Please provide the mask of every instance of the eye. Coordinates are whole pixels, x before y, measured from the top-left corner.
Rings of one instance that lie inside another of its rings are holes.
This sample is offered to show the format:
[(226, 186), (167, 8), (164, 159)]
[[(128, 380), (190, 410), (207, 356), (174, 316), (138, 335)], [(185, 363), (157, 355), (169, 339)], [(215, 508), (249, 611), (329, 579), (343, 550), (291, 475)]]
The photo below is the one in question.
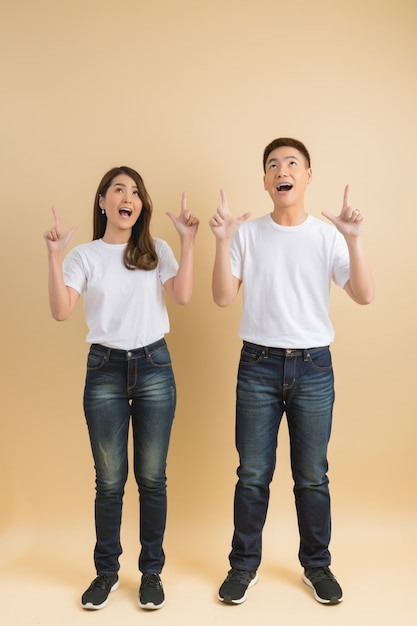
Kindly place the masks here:
[(290, 161), (289, 165), (292, 167), (297, 165), (298, 164), (297, 161)]
[(138, 190), (134, 190), (133, 193), (135, 195), (139, 196), (139, 194)]

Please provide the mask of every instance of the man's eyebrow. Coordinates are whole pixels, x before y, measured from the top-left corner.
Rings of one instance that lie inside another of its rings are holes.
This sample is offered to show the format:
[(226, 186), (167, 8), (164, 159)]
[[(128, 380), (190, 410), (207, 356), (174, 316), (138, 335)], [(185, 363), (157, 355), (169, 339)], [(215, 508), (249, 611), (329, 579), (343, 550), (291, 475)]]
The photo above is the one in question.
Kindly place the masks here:
[[(299, 160), (299, 156), (298, 158), (296, 155), (290, 155), (282, 158), (282, 160), (287, 160), (292, 159)], [(271, 157), (271, 158), (267, 160), (267, 163), (275, 162), (281, 160), (277, 157)]]

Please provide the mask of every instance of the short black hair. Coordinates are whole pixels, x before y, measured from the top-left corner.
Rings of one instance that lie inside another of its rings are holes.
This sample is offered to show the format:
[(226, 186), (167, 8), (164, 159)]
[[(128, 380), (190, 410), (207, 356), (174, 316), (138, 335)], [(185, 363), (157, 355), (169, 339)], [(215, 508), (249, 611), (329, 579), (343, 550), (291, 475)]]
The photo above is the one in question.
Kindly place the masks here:
[(264, 151), (263, 158), (263, 165), (264, 173), (266, 170), (266, 163), (270, 153), (278, 148), (283, 147), (292, 147), (298, 150), (304, 157), (306, 161), (308, 169), (311, 167), (311, 160), (310, 155), (305, 145), (300, 141), (296, 139), (290, 138), (278, 138), (275, 139), (267, 145)]

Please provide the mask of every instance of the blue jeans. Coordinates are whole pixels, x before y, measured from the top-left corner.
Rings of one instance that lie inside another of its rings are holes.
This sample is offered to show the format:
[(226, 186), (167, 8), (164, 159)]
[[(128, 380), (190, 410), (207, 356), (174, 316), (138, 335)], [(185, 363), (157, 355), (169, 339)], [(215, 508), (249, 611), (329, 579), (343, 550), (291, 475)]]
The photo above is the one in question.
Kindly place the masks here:
[(84, 408), (95, 466), (96, 478), (95, 519), (96, 529), (96, 543), (94, 553), (95, 566), (98, 574), (113, 574), (119, 571), (119, 557), (122, 552), (120, 533), (124, 489), (128, 474), (128, 433), (131, 420), (133, 433), (134, 473), (139, 491), (140, 513), (140, 542), (139, 569), (143, 572), (161, 572), (165, 559), (162, 543), (165, 531), (167, 506), (166, 489), (166, 462), (170, 436), (176, 404), (176, 390), (169, 352), (164, 338), (146, 347), (129, 351), (110, 349), (97, 344), (92, 344), (88, 357), (84, 397)]
[(262, 535), (268, 507), (271, 481), (275, 470), (279, 426), (285, 411), (289, 430), (291, 465), (300, 538), (299, 559), (304, 568), (330, 565), (329, 545), (331, 528), (330, 501), (327, 473), (327, 450), (330, 437), (334, 399), (334, 382), (331, 355), (328, 347), (302, 350), (289, 350), (263, 347), (244, 342), (241, 353), (238, 373), (236, 415), (236, 444), (239, 455), (238, 480), (235, 491), (234, 512), (235, 529), (229, 558), (232, 567), (250, 571), (256, 571), (261, 561)]

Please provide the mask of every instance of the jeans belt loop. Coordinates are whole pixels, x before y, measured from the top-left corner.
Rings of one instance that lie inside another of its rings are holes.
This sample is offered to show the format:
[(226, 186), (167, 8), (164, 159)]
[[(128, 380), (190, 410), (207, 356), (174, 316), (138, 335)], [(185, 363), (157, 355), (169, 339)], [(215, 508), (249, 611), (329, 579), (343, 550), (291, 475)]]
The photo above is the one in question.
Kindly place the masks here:
[(304, 362), (308, 361), (310, 357), (310, 355), (309, 350), (304, 350), (303, 353), (303, 358)]

